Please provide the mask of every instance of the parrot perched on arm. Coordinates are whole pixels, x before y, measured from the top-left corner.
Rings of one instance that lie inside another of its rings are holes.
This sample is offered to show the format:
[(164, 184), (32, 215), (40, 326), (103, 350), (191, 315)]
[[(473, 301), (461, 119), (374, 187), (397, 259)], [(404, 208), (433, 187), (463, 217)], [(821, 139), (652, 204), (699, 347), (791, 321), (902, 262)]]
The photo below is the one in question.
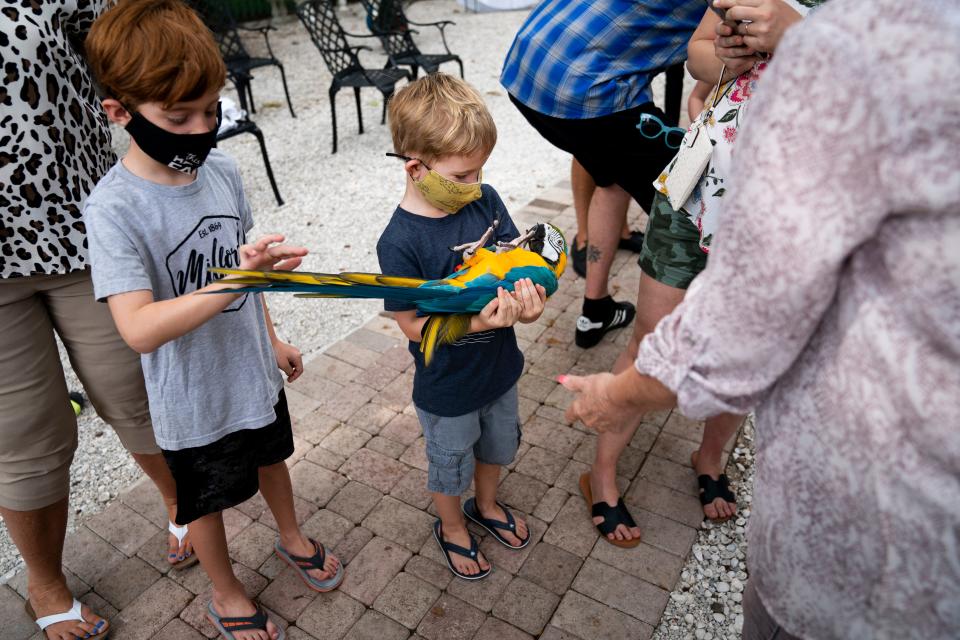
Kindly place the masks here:
[(245, 285), (242, 289), (231, 289), (229, 293), (291, 292), (299, 297), (388, 299), (416, 305), (418, 315), (430, 316), (424, 327), (420, 349), (428, 366), (437, 346), (454, 343), (468, 333), (471, 316), (480, 312), (497, 294), (499, 286), (512, 293), (516, 281), (527, 277), (544, 288), (548, 297), (556, 291), (567, 261), (568, 247), (563, 234), (558, 228), (548, 223), (538, 223), (513, 241), (484, 247), (492, 237), (497, 225), (495, 220), (481, 238), (471, 243), (450, 248), (454, 251), (463, 251), (463, 262), (455, 272), (439, 280), (428, 280), (379, 274), (348, 272), (333, 274), (281, 271), (251, 271), (228, 269), (210, 269), (215, 273), (232, 276), (230, 282)]

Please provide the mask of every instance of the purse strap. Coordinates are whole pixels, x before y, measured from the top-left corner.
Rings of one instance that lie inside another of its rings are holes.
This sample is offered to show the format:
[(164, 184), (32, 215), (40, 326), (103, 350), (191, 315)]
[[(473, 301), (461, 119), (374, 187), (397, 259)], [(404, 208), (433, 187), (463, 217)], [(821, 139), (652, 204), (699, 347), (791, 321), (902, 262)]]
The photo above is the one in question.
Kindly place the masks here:
[(715, 108), (726, 95), (729, 91), (734, 81), (729, 81), (723, 95), (718, 95), (724, 74), (726, 70), (726, 66), (725, 63), (722, 67), (714, 92), (712, 92), (714, 99), (710, 107), (702, 112), (700, 118), (701, 124), (710, 118)]

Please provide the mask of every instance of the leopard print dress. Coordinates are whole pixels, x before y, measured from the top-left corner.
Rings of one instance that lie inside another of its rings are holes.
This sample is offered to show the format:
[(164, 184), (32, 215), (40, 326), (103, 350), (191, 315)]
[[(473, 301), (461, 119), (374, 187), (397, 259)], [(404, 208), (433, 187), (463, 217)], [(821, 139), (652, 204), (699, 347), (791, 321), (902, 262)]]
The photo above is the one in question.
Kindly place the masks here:
[(80, 44), (105, 3), (101, 0), (4, 0), (0, 15), (0, 65), (4, 79), (0, 87), (0, 278), (12, 278), (43, 274), (63, 274), (87, 268), (87, 243), (81, 215), (82, 203), (97, 181), (115, 163), (106, 116), (102, 110), (88, 69), (79, 52)]

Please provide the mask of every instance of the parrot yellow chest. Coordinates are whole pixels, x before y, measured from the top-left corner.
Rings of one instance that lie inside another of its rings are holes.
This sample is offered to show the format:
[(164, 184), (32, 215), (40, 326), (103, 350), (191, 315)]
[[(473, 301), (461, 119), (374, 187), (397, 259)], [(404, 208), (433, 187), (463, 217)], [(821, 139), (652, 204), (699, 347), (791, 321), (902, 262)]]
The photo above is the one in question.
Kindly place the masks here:
[(518, 248), (498, 254), (487, 249), (481, 248), (470, 258), (463, 265), (466, 271), (447, 281), (452, 284), (465, 287), (471, 281), (483, 275), (490, 274), (500, 280), (504, 279), (510, 270), (516, 267), (529, 266), (547, 267), (546, 263), (540, 255), (527, 250)]

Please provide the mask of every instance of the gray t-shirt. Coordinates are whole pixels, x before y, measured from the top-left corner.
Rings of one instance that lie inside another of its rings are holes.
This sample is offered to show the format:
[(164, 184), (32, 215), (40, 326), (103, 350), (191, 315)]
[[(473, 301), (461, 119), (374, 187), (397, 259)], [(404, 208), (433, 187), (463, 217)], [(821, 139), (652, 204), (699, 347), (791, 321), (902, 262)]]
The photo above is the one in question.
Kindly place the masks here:
[[(208, 267), (238, 267), (238, 250), (253, 222), (235, 162), (215, 148), (201, 168), (194, 183), (176, 187), (155, 184), (134, 175), (118, 162), (97, 185), (85, 203), (83, 215), (87, 230), (95, 298), (103, 302), (110, 296), (138, 290), (150, 290), (157, 302), (193, 292), (215, 280)], [(176, 450), (207, 445), (233, 432), (266, 426), (275, 420), (274, 406), (282, 386), (259, 295), (244, 295), (202, 326), (141, 357), (156, 439), (161, 449)]]

